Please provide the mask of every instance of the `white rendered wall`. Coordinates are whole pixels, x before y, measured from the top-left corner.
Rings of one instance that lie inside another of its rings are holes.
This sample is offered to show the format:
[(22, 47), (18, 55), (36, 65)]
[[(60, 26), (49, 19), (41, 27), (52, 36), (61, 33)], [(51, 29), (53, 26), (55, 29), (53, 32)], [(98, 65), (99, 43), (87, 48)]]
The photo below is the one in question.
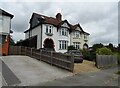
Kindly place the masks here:
[(1, 21), (0, 22), (3, 22), (1, 23), (0, 24), (0, 33), (10, 33), (11, 20), (11, 18), (7, 16), (0, 15), (0, 20), (3, 20)]
[(31, 37), (37, 35), (37, 49), (41, 48), (41, 26), (39, 26), (33, 29), (31, 34), (33, 34), (29, 36)]
[[(68, 36), (60, 36), (59, 31), (59, 29), (57, 32), (57, 29), (54, 25), (53, 28), (53, 35), (52, 36), (48, 36), (44, 33), (46, 33), (46, 25), (44, 24), (43, 23), (42, 30), (43, 28), (42, 33), (42, 49), (44, 47), (43, 44), (45, 39), (47, 38), (51, 38), (54, 42), (55, 47), (54, 47), (56, 52), (62, 52), (63, 53), (67, 51), (68, 50), (60, 50), (59, 47), (59, 41), (62, 40), (68, 41), (68, 45), (70, 45), (70, 35), (68, 33)], [(48, 24), (47, 23), (47, 25), (48, 25)]]

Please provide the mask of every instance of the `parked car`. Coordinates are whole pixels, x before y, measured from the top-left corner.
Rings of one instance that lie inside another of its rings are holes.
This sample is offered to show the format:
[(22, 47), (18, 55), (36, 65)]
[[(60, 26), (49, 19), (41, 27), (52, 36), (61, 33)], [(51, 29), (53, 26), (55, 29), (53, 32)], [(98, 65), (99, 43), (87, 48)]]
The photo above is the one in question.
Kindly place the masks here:
[(81, 52), (76, 50), (70, 50), (67, 52), (65, 52), (65, 54), (69, 54), (74, 56), (74, 62), (77, 63), (82, 63), (83, 61), (83, 56)]

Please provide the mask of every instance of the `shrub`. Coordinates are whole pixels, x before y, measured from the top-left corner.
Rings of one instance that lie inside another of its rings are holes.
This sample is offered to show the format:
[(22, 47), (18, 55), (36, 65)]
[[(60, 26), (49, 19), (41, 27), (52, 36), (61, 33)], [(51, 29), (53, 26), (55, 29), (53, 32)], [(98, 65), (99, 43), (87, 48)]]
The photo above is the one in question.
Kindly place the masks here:
[(96, 59), (96, 53), (95, 52), (91, 52), (87, 50), (79, 50), (82, 52), (84, 59), (91, 61), (94, 61), (92, 60)]
[(76, 50), (74, 46), (70, 45), (72, 46), (68, 46), (68, 51), (71, 50)]
[(120, 53), (118, 56), (118, 63), (120, 66)]
[(120, 75), (120, 70), (116, 73), (119, 75)]
[(104, 47), (102, 48), (98, 48), (96, 51), (97, 54), (100, 55), (112, 55), (113, 54), (111, 50), (111, 49)]

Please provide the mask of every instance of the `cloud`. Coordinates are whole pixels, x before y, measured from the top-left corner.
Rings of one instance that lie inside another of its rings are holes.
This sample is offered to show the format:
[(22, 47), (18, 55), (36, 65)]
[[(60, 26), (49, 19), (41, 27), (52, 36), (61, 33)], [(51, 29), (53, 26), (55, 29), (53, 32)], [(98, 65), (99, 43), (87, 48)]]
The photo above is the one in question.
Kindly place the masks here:
[[(90, 33), (90, 45), (100, 42), (106, 44), (110, 42), (114, 44), (117, 44), (118, 38), (118, 25), (117, 21), (118, 17), (118, 11), (117, 2), (13, 2), (9, 3), (7, 2), (3, 2), (5, 3), (1, 3), (2, 8), (5, 10), (14, 14), (14, 18), (12, 20), (12, 30), (14, 30), (14, 34), (13, 37), (15, 40), (16, 41), (23, 38), (24, 40), (24, 36), (23, 32), (29, 28), (29, 21), (32, 14), (34, 12), (42, 14), (49, 16), (55, 17), (56, 13), (61, 12), (63, 16), (62, 15), (63, 19), (67, 19), (70, 23), (74, 24), (78, 23), (82, 26), (83, 30), (89, 33)], [(22, 37), (18, 37), (17, 34), (20, 36)]]

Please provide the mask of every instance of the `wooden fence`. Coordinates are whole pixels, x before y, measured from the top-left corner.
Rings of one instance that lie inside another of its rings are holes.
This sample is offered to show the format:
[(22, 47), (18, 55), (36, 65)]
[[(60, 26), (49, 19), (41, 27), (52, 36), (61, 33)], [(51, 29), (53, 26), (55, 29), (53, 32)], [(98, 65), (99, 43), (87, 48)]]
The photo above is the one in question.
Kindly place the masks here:
[(117, 65), (117, 56), (109, 55), (97, 55), (96, 62), (97, 67), (100, 68), (108, 68), (106, 67)]
[(73, 72), (74, 68), (74, 57), (70, 55), (67, 55), (60, 53), (52, 51), (37, 50), (32, 48), (20, 46), (10, 46), (9, 49), (9, 55), (24, 55), (29, 56), (38, 60), (43, 61), (55, 66), (68, 70), (72, 72)]

